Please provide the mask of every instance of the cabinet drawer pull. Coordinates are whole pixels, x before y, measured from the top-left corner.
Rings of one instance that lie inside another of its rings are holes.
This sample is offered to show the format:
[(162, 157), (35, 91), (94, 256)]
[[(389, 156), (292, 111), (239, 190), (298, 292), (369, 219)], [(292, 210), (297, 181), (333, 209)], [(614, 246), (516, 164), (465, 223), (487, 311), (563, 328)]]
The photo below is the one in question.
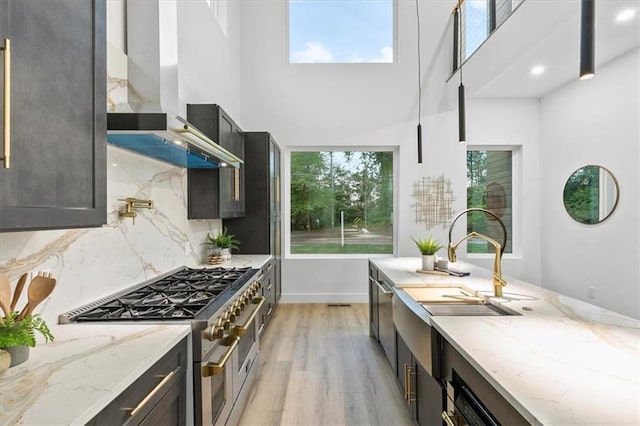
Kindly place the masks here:
[(163, 378), (152, 390), (135, 408), (131, 409), (130, 413), (130, 417), (135, 417), (140, 411), (149, 401), (153, 396), (163, 388), (167, 382), (169, 382), (176, 372), (180, 367), (172, 371), (167, 375), (163, 377)]
[(234, 171), (234, 196), (233, 200), (235, 201), (239, 201), (240, 199), (240, 172), (239, 168), (235, 168)]
[(264, 297), (260, 297), (252, 300), (252, 304), (257, 304), (257, 306), (251, 314), (243, 326), (237, 326), (233, 328), (235, 336), (240, 336), (246, 333), (248, 329), (253, 321), (255, 317), (266, 300)]
[(411, 385), (411, 378), (413, 369), (409, 366), (407, 369), (407, 402), (410, 406), (415, 399), (412, 398), (412, 393), (413, 393)]
[(404, 373), (404, 397), (405, 401), (408, 401), (408, 390), (407, 386), (408, 382), (408, 371), (407, 364), (405, 363), (403, 363)]
[(228, 360), (238, 345), (239, 341), (239, 338), (235, 337), (225, 353), (220, 359), (219, 361), (214, 363), (212, 362), (206, 364), (203, 367), (202, 373), (203, 377), (209, 377), (218, 374), (223, 371)]
[(2, 159), (4, 168), (10, 168), (10, 156), (11, 138), (10, 125), (11, 103), (10, 95), (11, 77), (11, 62), (10, 39), (5, 37), (4, 42), (4, 46), (0, 48), (4, 54), (4, 61), (3, 74), (4, 78), (3, 85), (3, 153), (1, 159)]
[(448, 426), (455, 426), (455, 425), (452, 420), (448, 413), (445, 411), (443, 411), (441, 417), (442, 415), (442, 418), (446, 424)]

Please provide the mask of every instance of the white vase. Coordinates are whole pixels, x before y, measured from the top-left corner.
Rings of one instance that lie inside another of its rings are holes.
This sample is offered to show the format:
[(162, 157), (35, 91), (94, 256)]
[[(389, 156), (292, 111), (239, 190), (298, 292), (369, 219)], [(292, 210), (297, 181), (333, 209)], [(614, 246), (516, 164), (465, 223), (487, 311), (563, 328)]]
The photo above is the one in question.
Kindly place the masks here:
[(223, 248), (221, 251), (221, 255), (224, 260), (228, 260), (231, 259), (231, 255), (230, 250), (229, 248)]
[(422, 255), (422, 269), (426, 271), (433, 271), (435, 266), (435, 255)]

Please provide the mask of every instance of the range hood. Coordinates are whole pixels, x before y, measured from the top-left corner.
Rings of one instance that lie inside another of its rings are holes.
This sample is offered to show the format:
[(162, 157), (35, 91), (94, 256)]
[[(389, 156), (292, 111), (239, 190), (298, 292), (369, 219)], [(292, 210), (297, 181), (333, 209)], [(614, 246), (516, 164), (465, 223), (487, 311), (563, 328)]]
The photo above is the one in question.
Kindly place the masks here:
[(191, 168), (215, 168), (227, 166), (240, 167), (242, 160), (210, 139), (183, 118), (165, 113), (136, 113), (128, 112), (118, 113), (108, 113), (107, 120), (107, 141), (112, 144), (180, 167)]
[(177, 9), (176, 0), (150, 1), (126, 1), (126, 11), (122, 10), (126, 25), (126, 46), (109, 45), (108, 56), (108, 88), (107, 143), (181, 167), (190, 168), (215, 168), (228, 166), (239, 168), (243, 161), (232, 153), (216, 143), (179, 115), (180, 106), (178, 86)]

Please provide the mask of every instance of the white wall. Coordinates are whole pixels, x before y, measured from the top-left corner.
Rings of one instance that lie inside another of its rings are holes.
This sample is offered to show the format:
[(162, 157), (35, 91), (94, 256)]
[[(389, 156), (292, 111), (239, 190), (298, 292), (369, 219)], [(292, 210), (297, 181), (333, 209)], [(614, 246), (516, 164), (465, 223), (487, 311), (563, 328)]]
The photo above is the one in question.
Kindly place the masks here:
[[(472, 99), (467, 105), (467, 145), (495, 145), (520, 146), (520, 161), (513, 170), (518, 186), (514, 192), (515, 196), (514, 205), (515, 209), (513, 231), (518, 243), (513, 254), (505, 254), (502, 261), (503, 273), (533, 283), (539, 283), (541, 278), (540, 263), (540, 245), (539, 230), (541, 225), (540, 212), (540, 114), (539, 101), (535, 99)], [(466, 260), (489, 269), (493, 269), (493, 255), (473, 255)], [(465, 235), (459, 234), (458, 239)], [(461, 225), (462, 230), (467, 229)]]
[(197, 1), (178, 1), (178, 31), (179, 83), (180, 100), (184, 103), (215, 103), (221, 105), (230, 116), (242, 127), (242, 123), (240, 53), (240, 30), (241, 24), (240, 1), (211, 2), (215, 4), (225, 3), (225, 7), (219, 12), (218, 18), (204, 0)]
[[(457, 143), (457, 116), (455, 111), (447, 111), (423, 118), (424, 163), (418, 166), (416, 156), (417, 90), (417, 58), (415, 2), (397, 1), (397, 62), (392, 64), (287, 64), (285, 1), (243, 2), (242, 70), (243, 74), (243, 123), (247, 129), (271, 131), (285, 153), (284, 202), (288, 202), (288, 154), (296, 147), (360, 147), (395, 146), (398, 150), (396, 176), (396, 219), (397, 255), (417, 257), (418, 253), (410, 237), (433, 234), (445, 244), (448, 230), (445, 226), (429, 229), (415, 221), (413, 186), (421, 177), (443, 175), (452, 180), (455, 194), (454, 211), (460, 211), (466, 207), (466, 147)], [(283, 260), (283, 301), (348, 302), (367, 300), (366, 258), (344, 259), (333, 258), (313, 259), (288, 256)], [(538, 146), (538, 103), (534, 101), (473, 101), (468, 106), (468, 140), (482, 144), (525, 144), (528, 156), (523, 173), (531, 174), (525, 189), (537, 194)], [(429, 60), (434, 52), (442, 48), (441, 37), (451, 11), (451, 3), (444, 1), (421, 2), (422, 68), (425, 81), (434, 81), (426, 70), (439, 74), (443, 64), (431, 64)], [(530, 262), (517, 258), (505, 260), (505, 273), (539, 279), (539, 248), (532, 227), (525, 232), (525, 252)], [(444, 78), (440, 78), (442, 87), (423, 86), (423, 106), (445, 104)], [(529, 223), (539, 224), (535, 209), (538, 205), (535, 195), (527, 209)], [(458, 222), (464, 230), (464, 220)], [(285, 221), (285, 232), (290, 225)]]
[[(639, 101), (640, 51), (636, 49), (598, 69), (594, 78), (586, 81), (576, 80), (547, 96), (541, 101), (542, 166), (541, 195), (542, 215), (540, 236), (542, 243), (542, 282), (545, 287), (634, 317), (640, 317), (640, 252), (638, 235), (640, 224), (640, 174), (638, 158), (640, 135), (638, 124), (640, 113)], [(595, 225), (583, 225), (571, 219), (563, 208), (562, 193), (566, 180), (576, 169), (589, 164), (602, 165), (610, 170), (618, 180), (620, 187), (619, 203), (613, 214), (603, 223)], [(595, 287), (595, 299), (586, 297), (589, 285)]]

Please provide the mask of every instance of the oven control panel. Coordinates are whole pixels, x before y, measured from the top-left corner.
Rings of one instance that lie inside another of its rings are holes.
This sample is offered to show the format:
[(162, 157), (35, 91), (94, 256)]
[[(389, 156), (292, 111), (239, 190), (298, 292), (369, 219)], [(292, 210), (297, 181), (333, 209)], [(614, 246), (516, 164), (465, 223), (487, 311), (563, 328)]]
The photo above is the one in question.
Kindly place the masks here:
[(202, 332), (201, 355), (201, 359), (215, 347), (222, 343), (223, 339), (237, 330), (242, 328), (238, 325), (247, 322), (247, 317), (255, 315), (250, 312), (249, 306), (257, 303), (253, 302), (260, 293), (262, 273), (258, 278), (251, 280), (240, 289), (236, 293), (222, 308), (218, 310), (218, 313), (209, 320), (207, 326)]

